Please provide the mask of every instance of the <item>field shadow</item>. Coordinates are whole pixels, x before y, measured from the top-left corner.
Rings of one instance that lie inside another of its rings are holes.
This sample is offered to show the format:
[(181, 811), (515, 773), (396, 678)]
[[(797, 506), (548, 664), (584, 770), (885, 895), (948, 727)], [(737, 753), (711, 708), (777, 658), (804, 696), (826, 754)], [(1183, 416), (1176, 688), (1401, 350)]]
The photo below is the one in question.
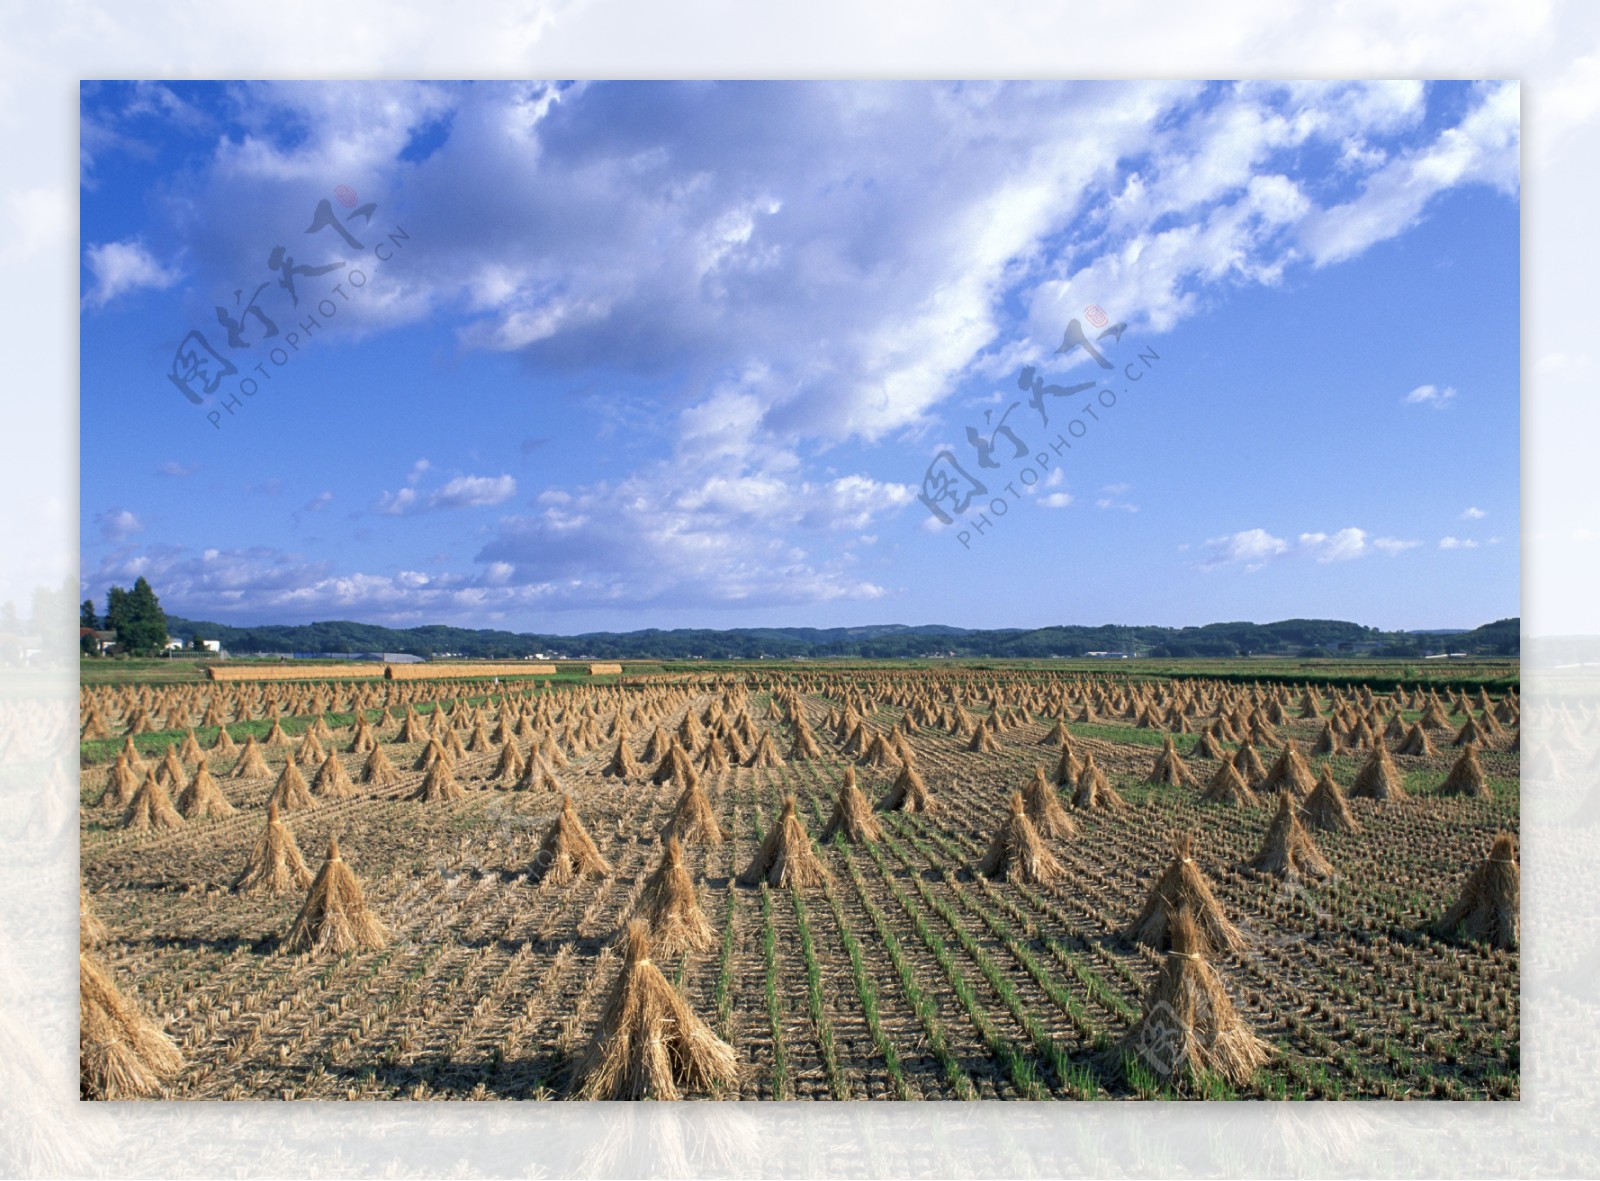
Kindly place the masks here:
[(247, 949), (257, 954), (270, 953), (278, 944), (279, 936), (271, 935), (253, 938), (239, 936), (206, 938), (199, 937), (151, 935), (126, 941), (152, 950), (163, 949), (179, 949), (191, 951), (206, 950), (221, 954), (230, 954), (240, 949)]
[(116, 889), (152, 893), (162, 893), (181, 894), (192, 889), (194, 885), (193, 881), (173, 879), (157, 879), (129, 880), (125, 879), (115, 882)]
[(422, 1087), (421, 1094), (414, 1097), (427, 1100), (456, 1101), (483, 1098), (499, 1100), (526, 1101), (547, 1098), (564, 1098), (570, 1070), (571, 1057), (550, 1046), (541, 1052), (504, 1061), (463, 1061), (439, 1055), (425, 1055), (394, 1063), (368, 1061), (328, 1067), (328, 1073), (359, 1092), (375, 1086), (394, 1099), (411, 1098)]

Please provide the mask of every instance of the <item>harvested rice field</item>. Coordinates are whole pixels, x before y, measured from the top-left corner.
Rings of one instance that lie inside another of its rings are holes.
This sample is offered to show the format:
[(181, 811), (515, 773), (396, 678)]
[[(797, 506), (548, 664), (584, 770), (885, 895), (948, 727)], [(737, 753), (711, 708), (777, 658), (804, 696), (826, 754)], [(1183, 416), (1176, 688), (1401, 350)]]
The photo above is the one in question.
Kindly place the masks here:
[(827, 673), (642, 676), (602, 685), (456, 680), (93, 685), (82, 690), (83, 1094), (98, 1098), (551, 1100), (583, 1098), (817, 1099), (1516, 1099), (1519, 1095), (1519, 702), (1515, 691), (1421, 690), (949, 666)]

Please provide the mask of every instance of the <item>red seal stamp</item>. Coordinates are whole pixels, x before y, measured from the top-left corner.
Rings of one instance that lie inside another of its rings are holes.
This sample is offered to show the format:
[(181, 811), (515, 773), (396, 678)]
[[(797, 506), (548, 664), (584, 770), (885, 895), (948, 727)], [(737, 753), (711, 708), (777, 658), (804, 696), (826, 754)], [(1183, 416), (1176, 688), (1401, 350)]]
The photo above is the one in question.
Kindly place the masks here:
[(1108, 322), (1108, 316), (1098, 304), (1088, 306), (1085, 310), (1085, 315), (1093, 327), (1099, 328), (1104, 327)]
[(335, 191), (334, 195), (341, 204), (348, 208), (353, 207), (358, 199), (357, 193), (350, 186), (341, 184)]

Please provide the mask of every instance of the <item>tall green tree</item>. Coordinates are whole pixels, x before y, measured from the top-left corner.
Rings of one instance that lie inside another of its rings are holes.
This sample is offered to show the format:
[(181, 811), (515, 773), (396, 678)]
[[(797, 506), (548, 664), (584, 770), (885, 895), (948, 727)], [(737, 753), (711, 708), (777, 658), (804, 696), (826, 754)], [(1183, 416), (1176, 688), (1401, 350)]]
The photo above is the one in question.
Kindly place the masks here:
[(93, 599), (84, 599), (80, 605), (80, 627), (98, 631), (101, 627)]
[(120, 640), (121, 631), (128, 621), (127, 590), (113, 585), (107, 591), (107, 604), (103, 622), (104, 629), (117, 632)]
[(162, 651), (167, 641), (166, 617), (153, 590), (147, 580), (140, 576), (130, 591), (113, 586), (108, 593), (107, 624), (117, 635), (117, 642), (123, 650), (134, 653), (150, 653)]

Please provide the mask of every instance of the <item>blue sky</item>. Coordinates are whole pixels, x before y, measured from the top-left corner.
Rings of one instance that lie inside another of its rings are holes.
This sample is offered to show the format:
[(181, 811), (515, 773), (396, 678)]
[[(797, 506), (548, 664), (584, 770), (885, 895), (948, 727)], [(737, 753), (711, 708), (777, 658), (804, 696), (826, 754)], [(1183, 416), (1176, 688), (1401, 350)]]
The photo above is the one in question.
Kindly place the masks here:
[[(1519, 612), (1519, 96), (1516, 84), (363, 84), (85, 84), (81, 98), (81, 537), (85, 595), (147, 575), (172, 613), (237, 623), (349, 618), (404, 626), (435, 622), (562, 633), (605, 628), (926, 623), (989, 627), (1335, 617), (1386, 627), (1470, 626)], [(919, 500), (930, 464), (945, 450), (989, 489), (944, 525)], [(237, 370), (195, 406), (167, 376), (191, 329)], [(1056, 348), (1074, 318), (1094, 337), (1092, 307), (1127, 327), (1101, 344), (1112, 370)], [(1026, 457), (1001, 438), (986, 470), (967, 437), (1006, 412)], [(258, 303), (279, 334), (245, 316), (237, 349), (217, 321), (265, 283)], [(1092, 388), (1030, 407), (1017, 377), (1030, 364), (1045, 383)], [(300, 267), (294, 307), (268, 257), (281, 245)], [(1046, 466), (1032, 460), (1077, 419), (1084, 433)], [(307, 231), (321, 202), (343, 227)]]

